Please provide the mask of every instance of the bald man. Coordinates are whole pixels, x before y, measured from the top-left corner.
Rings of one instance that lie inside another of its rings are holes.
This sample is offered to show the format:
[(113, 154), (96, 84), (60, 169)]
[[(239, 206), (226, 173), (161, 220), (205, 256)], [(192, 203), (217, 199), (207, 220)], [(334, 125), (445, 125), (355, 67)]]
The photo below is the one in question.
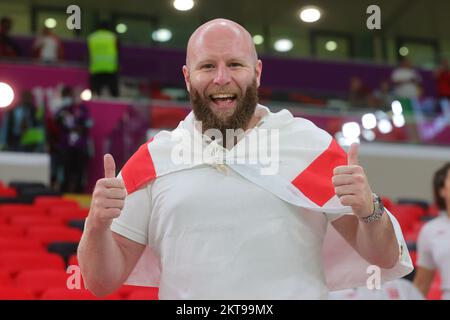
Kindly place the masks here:
[[(383, 274), (395, 279), (411, 270), (403, 249), (404, 241), (391, 217), (373, 194), (363, 170), (358, 164), (356, 144), (352, 146), (347, 156), (327, 134), (304, 119), (295, 118), (286, 110), (275, 114), (258, 103), (257, 90), (260, 84), (263, 63), (258, 58), (250, 34), (241, 26), (226, 19), (216, 19), (203, 24), (192, 34), (187, 47), (186, 65), (182, 69), (193, 111), (172, 133), (183, 131), (189, 135), (201, 135), (200, 148), (213, 146), (213, 152), (235, 151), (255, 132), (272, 129), (280, 131), (280, 172), (267, 177), (253, 172), (251, 166), (227, 164), (210, 162), (176, 164), (169, 156), (175, 134), (163, 132), (139, 149), (116, 176), (112, 155), (104, 155), (105, 178), (97, 181), (78, 254), (81, 269), (86, 285), (94, 294), (102, 296), (115, 291), (124, 283), (146, 286), (159, 286), (159, 299), (322, 299), (327, 297), (329, 288), (342, 288), (366, 284), (366, 266), (375, 264), (384, 270)], [(305, 167), (319, 155), (304, 151), (313, 149), (324, 142), (334, 148), (314, 178), (300, 179), (298, 166)], [(327, 241), (335, 246), (327, 256), (335, 259), (329, 263), (321, 256), (329, 222), (341, 236), (342, 242)], [(342, 254), (344, 247), (357, 252), (350, 262), (361, 259), (356, 270), (341, 264), (350, 257)], [(312, 194), (303, 189), (302, 194), (291, 186), (302, 188), (306, 182), (314, 185)], [(328, 202), (319, 199), (331, 189)], [(236, 135), (229, 135), (227, 130), (242, 131)], [(291, 184), (284, 185), (285, 179), (293, 180)], [(316, 203), (304, 198), (307, 193)], [(336, 268), (331, 272), (326, 271), (330, 265)], [(320, 171), (329, 171), (329, 176), (323, 175)], [(324, 178), (321, 185), (315, 183)]]

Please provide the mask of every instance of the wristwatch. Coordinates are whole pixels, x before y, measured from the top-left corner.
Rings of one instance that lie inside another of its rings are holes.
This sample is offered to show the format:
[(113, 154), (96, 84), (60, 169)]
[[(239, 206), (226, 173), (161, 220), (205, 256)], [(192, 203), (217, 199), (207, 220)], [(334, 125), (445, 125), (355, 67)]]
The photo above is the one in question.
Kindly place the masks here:
[(374, 209), (372, 214), (366, 217), (361, 217), (360, 219), (365, 223), (371, 223), (376, 221), (380, 219), (382, 216), (385, 210), (384, 211), (384, 206), (380, 198), (377, 194), (373, 193), (373, 201)]

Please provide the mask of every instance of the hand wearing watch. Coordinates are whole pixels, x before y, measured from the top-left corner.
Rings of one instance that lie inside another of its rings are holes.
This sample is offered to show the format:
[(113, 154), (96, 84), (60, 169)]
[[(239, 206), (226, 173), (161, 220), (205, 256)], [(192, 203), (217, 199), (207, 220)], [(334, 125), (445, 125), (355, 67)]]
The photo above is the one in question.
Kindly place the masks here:
[(382, 216), (385, 210), (384, 211), (384, 206), (380, 198), (377, 194), (373, 193), (373, 199), (374, 209), (372, 214), (368, 216), (359, 218), (365, 223), (371, 223), (379, 220)]

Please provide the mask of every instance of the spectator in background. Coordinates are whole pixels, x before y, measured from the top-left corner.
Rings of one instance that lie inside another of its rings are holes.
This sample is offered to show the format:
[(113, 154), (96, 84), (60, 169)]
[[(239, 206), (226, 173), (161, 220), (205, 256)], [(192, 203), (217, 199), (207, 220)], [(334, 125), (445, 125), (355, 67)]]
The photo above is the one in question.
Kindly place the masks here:
[(12, 28), (12, 18), (4, 16), (0, 20), (0, 57), (15, 57), (20, 56), (20, 50), (17, 45), (9, 35), (10, 31)]
[(29, 91), (23, 91), (20, 102), (3, 117), (0, 135), (0, 145), (2, 145), (4, 150), (15, 151), (29, 152), (38, 151), (43, 151), (45, 140), (45, 132), (43, 122), (43, 108), (39, 109), (34, 105), (32, 93)]
[(349, 102), (352, 107), (363, 108), (367, 107), (370, 95), (370, 91), (368, 87), (362, 83), (361, 79), (357, 76), (353, 76), (350, 81), (349, 96)]
[(447, 59), (443, 59), (439, 68), (435, 71), (435, 75), (437, 83), (437, 88), (438, 100), (436, 105), (437, 113), (443, 114), (450, 122), (450, 72), (449, 63)]
[(441, 215), (425, 224), (420, 231), (417, 246), (418, 250), (417, 263), (417, 269), (414, 281), (415, 286), (421, 291), (424, 296), (427, 296), (434, 279), (437, 270), (441, 276), (441, 281), (442, 299), (450, 300), (450, 172), (450, 161), (437, 170), (433, 179), (433, 191), (436, 204), (441, 211)]
[(437, 83), (437, 90), (438, 98), (450, 100), (450, 72), (449, 63), (447, 59), (443, 59), (441, 63), (441, 64), (437, 70), (435, 70), (435, 75)]
[(118, 90), (118, 62), (119, 58), (118, 41), (116, 34), (109, 30), (109, 24), (106, 22), (101, 22), (97, 30), (88, 36), (89, 65), (91, 89), (94, 94), (99, 95), (104, 87), (108, 88), (111, 96), (116, 97), (119, 95)]
[(69, 87), (64, 87), (62, 94), (64, 103), (61, 108), (55, 115), (55, 121), (58, 128), (58, 138), (56, 144), (57, 155), (55, 169), (63, 172), (60, 183), (62, 192), (79, 193), (84, 192), (86, 177), (87, 165), (89, 157), (89, 131), (92, 126), (92, 121), (88, 110), (85, 105), (76, 102), (72, 89)]
[(42, 35), (38, 36), (33, 44), (33, 55), (39, 58), (39, 60), (45, 63), (55, 63), (63, 59), (63, 46), (59, 38), (48, 28), (44, 27), (42, 31)]
[(391, 76), (391, 80), (394, 85), (394, 93), (397, 98), (407, 98), (412, 99), (419, 98), (421, 94), (421, 87), (420, 89), (421, 78), (420, 74), (413, 68), (410, 59), (404, 56), (400, 62), (399, 66), (394, 70)]
[(384, 80), (380, 82), (380, 84), (379, 88), (374, 91), (371, 98), (370, 103), (370, 107), (380, 108), (387, 111), (391, 109), (391, 104), (395, 99), (391, 89), (390, 84), (388, 80)]

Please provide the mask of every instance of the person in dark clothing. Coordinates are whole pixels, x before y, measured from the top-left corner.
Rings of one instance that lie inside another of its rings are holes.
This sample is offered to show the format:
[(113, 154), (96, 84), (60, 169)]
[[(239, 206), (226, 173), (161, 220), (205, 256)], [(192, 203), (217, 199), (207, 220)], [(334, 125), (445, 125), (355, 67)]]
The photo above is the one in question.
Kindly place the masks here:
[(0, 19), (0, 58), (5, 57), (15, 57), (20, 56), (20, 50), (17, 45), (9, 35), (10, 31), (12, 27), (12, 19), (5, 16)]
[(4, 150), (20, 152), (29, 152), (38, 151), (42, 149), (44, 141), (43, 130), (43, 126), (40, 120), (39, 112), (36, 107), (33, 101), (33, 97), (31, 91), (23, 91), (20, 102), (3, 116), (0, 135), (0, 144)]
[(56, 161), (60, 164), (55, 166), (63, 169), (63, 175), (60, 192), (80, 193), (84, 192), (86, 172), (89, 155), (88, 149), (89, 143), (89, 131), (92, 124), (89, 112), (86, 106), (75, 102), (74, 96), (71, 87), (65, 87), (62, 92), (63, 98), (66, 102), (55, 115), (55, 121), (58, 128), (58, 136), (56, 146), (58, 156)]

